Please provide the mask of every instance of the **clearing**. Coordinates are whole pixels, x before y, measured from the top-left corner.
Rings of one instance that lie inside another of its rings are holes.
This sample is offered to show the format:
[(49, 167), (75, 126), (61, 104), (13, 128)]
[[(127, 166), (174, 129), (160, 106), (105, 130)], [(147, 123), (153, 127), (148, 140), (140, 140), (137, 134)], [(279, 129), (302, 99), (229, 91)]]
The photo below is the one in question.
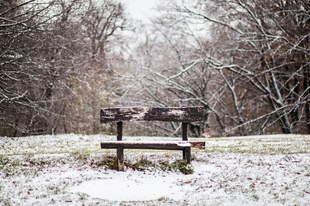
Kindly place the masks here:
[[(193, 160), (191, 166), (184, 166), (182, 162), (182, 152), (177, 151), (127, 150), (125, 154), (125, 164), (127, 168), (125, 172), (118, 172), (112, 169), (114, 165), (115, 150), (100, 150), (100, 141), (105, 140), (115, 140), (115, 136), (66, 134), (54, 136), (50, 135), (15, 138), (0, 137), (0, 205), (126, 205), (288, 205), (309, 205), (310, 199), (310, 135), (280, 135), (213, 138), (206, 139), (206, 150), (192, 150), (192, 156)], [(124, 137), (124, 140), (145, 140), (149, 141), (176, 140), (175, 138), (157, 137)], [(196, 139), (190, 138), (190, 140), (203, 140), (202, 138)]]

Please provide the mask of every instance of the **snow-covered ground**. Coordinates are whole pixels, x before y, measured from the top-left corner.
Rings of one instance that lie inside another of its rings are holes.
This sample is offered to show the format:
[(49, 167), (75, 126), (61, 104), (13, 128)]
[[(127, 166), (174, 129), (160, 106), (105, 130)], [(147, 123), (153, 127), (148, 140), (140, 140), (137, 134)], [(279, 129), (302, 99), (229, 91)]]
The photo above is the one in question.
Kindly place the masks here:
[[(206, 139), (206, 150), (193, 150), (191, 167), (195, 172), (189, 175), (185, 175), (178, 171), (164, 169), (157, 166), (149, 166), (140, 171), (129, 168), (124, 172), (119, 172), (110, 169), (102, 162), (115, 154), (115, 150), (100, 150), (100, 140), (115, 140), (115, 137), (99, 135), (70, 135), (44, 136), (39, 136), (15, 138), (0, 137), (0, 205), (161, 205), (310, 205), (310, 136), (302, 135), (281, 135), (217, 138)], [(153, 163), (166, 162), (171, 163), (183, 157), (180, 151), (125, 150), (125, 161), (133, 164), (143, 157)], [(173, 138), (146, 137), (125, 137), (125, 140), (148, 140), (152, 141), (177, 140)]]

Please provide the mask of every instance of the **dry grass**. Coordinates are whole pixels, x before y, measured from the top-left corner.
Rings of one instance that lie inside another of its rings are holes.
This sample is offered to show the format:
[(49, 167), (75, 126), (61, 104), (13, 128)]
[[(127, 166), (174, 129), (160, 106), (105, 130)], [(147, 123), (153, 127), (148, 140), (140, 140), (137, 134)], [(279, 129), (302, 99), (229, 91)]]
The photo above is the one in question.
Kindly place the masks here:
[[(310, 182), (310, 135), (284, 135), (214, 138), (206, 139), (206, 150), (193, 150), (193, 164), (189, 167), (185, 167), (180, 160), (182, 156), (181, 152), (125, 150), (125, 157), (129, 178), (132, 172), (138, 172), (139, 176), (146, 178), (148, 174), (163, 176), (184, 173), (194, 173), (190, 175), (184, 175), (174, 183), (176, 188), (187, 193), (182, 197), (163, 197), (150, 201), (127, 201), (123, 202), (94, 198), (85, 193), (70, 192), (70, 188), (76, 187), (89, 180), (104, 180), (107, 175), (115, 174), (115, 150), (100, 150), (100, 141), (104, 139), (114, 140), (115, 137), (95, 135), (91, 136), (75, 135), (61, 135), (57, 136), (40, 136), (17, 138), (10, 138), (4, 137), (0, 138), (0, 205), (98, 205), (135, 205), (139, 204), (150, 205), (224, 205), (228, 202), (238, 205), (245, 205), (249, 203), (259, 205), (289, 205), (293, 204), (304, 205), (310, 201), (310, 191), (308, 186)], [(132, 137), (124, 137), (131, 140), (174, 140), (174, 138)]]

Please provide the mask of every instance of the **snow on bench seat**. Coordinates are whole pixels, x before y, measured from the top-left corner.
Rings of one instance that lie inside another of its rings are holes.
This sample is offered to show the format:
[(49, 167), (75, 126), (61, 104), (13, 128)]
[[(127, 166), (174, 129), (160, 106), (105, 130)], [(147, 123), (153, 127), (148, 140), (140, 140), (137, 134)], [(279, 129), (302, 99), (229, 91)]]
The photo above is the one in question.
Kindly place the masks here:
[(116, 149), (120, 146), (121, 146), (125, 149), (152, 149), (157, 150), (155, 149), (162, 150), (184, 150), (185, 147), (191, 147), (191, 144), (187, 141), (104, 141), (102, 142), (101, 143), (101, 148), (104, 149)]

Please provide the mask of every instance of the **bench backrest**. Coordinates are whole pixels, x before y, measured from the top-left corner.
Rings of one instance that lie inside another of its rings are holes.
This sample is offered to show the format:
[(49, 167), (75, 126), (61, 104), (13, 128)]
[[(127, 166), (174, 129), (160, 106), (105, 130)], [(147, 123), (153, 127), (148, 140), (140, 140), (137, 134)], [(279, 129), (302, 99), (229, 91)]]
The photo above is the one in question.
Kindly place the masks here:
[(199, 121), (203, 121), (203, 107), (168, 107), (164, 108), (150, 107), (118, 107), (114, 108), (105, 108), (101, 109), (100, 115), (100, 119), (101, 123), (115, 122), (132, 121), (158, 121), (179, 122), (186, 122), (186, 123)]

